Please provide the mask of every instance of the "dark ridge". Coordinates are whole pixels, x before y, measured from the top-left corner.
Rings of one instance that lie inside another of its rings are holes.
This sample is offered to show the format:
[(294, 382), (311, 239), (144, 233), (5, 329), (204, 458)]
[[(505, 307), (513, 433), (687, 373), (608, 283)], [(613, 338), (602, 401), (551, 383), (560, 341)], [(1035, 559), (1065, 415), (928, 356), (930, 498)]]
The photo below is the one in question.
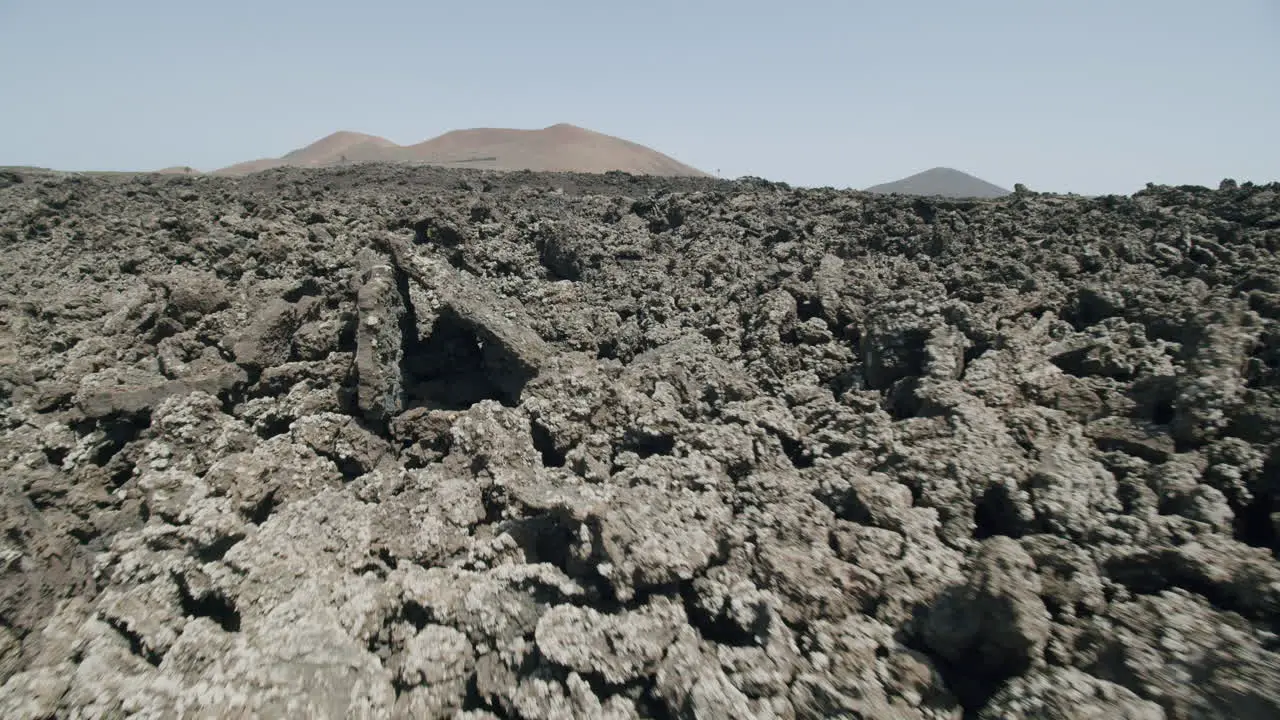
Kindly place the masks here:
[[(410, 358), (417, 357), (421, 352), (423, 339), (419, 336), (417, 311), (412, 299), (409, 275), (401, 265), (396, 253), (391, 253), (388, 258), (392, 266), (397, 292), (405, 309), (400, 318), (400, 329), (402, 353), (400, 366), (401, 388), (405, 395), (413, 382)], [(354, 337), (356, 333), (355, 324), (358, 320), (358, 315), (352, 325), (353, 349), (356, 344)], [(386, 431), (377, 433), (386, 436)]]

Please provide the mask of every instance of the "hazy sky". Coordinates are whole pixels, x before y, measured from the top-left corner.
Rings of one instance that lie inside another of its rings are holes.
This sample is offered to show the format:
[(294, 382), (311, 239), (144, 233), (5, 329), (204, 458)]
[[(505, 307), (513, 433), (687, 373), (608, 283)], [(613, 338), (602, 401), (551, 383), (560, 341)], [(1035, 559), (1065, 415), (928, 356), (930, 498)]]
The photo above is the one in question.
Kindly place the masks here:
[(1147, 181), (1215, 185), (1222, 177), (1259, 181), (1280, 180), (1280, 3), (1275, 0), (823, 0), (759, 1), (472, 0), (455, 2), (287, 0), (0, 0), (0, 162), (70, 169), (148, 169), (184, 164), (207, 170), (295, 149), (338, 129), (358, 130), (413, 144), (457, 127), (536, 127), (568, 122), (643, 143), (697, 167), (731, 177), (755, 175), (802, 185), (862, 187), (936, 166), (956, 167), (1006, 187), (1021, 181), (1033, 189), (1093, 193), (1138, 191)]

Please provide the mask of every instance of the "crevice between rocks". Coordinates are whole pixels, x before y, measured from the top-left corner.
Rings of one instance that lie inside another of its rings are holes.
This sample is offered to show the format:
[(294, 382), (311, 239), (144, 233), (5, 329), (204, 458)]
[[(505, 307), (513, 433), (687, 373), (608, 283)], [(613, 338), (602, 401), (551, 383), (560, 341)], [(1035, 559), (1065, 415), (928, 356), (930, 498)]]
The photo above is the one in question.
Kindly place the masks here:
[(494, 363), (502, 361), (495, 356), (501, 352), (487, 346), (479, 334), (455, 313), (446, 310), (437, 318), (429, 336), (416, 344), (414, 350), (405, 354), (404, 370), (408, 409), (423, 407), (434, 409), (465, 410), (486, 399), (497, 401), (506, 406), (514, 406), (524, 382), (517, 379), (510, 388), (504, 389), (496, 380)]
[(704, 640), (718, 644), (733, 647), (749, 647), (757, 645), (756, 636), (764, 633), (767, 628), (758, 626), (756, 634), (746, 633), (722, 616), (710, 617), (697, 603), (696, 591), (692, 581), (678, 584), (677, 591), (683, 603), (690, 626), (694, 627)]
[(123, 622), (114, 618), (104, 618), (107, 624), (124, 638), (128, 642), (131, 653), (143, 659), (152, 666), (159, 667), (163, 659), (163, 654), (147, 647), (141, 635), (132, 630)]
[(226, 632), (239, 632), (241, 625), (241, 616), (233, 601), (216, 590), (209, 590), (197, 597), (192, 591), (182, 574), (174, 574), (173, 578), (177, 586), (184, 615), (188, 617), (205, 617), (214, 621)]
[(220, 537), (211, 544), (197, 549), (194, 556), (203, 563), (214, 562), (222, 560), (230, 549), (240, 542), (244, 537), (242, 534), (233, 534)]
[(273, 489), (264, 496), (259, 501), (248, 514), (247, 518), (253, 525), (261, 525), (266, 522), (273, 513), (280, 503), (276, 496), (276, 491)]
[(985, 491), (975, 507), (974, 516), (975, 529), (973, 538), (980, 541), (997, 536), (1005, 536), (1013, 538), (1020, 538), (1025, 534), (1022, 520), (1019, 518), (1015, 499), (1011, 497), (1009, 488), (1002, 484), (994, 484)]
[(1274, 555), (1280, 556), (1280, 538), (1277, 534), (1277, 524), (1273, 519), (1277, 505), (1274, 494), (1269, 493), (1259, 493), (1250, 504), (1237, 513), (1235, 520), (1235, 534), (1237, 539), (1250, 546), (1271, 549)]
[(564, 467), (567, 461), (566, 454), (557, 448), (554, 439), (546, 427), (535, 419), (530, 422), (532, 439), (535, 448), (540, 453), (544, 467), (554, 468)]

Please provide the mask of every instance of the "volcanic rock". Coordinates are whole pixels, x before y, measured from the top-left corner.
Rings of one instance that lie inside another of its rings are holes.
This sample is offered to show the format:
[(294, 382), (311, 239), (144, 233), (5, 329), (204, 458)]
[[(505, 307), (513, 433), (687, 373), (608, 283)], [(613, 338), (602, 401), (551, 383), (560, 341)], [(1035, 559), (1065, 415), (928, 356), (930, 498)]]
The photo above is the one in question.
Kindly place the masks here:
[[(1280, 715), (1280, 312), (1280, 186), (1165, 187), (1098, 199), (1025, 192), (989, 200), (909, 197), (697, 178), (481, 172), (387, 164), (275, 170), (235, 178), (194, 174), (85, 176), (17, 170), (0, 177), (0, 589), (0, 716), (614, 718), (1274, 717)], [(365, 153), (382, 147), (369, 139), (339, 138), (316, 152)]]

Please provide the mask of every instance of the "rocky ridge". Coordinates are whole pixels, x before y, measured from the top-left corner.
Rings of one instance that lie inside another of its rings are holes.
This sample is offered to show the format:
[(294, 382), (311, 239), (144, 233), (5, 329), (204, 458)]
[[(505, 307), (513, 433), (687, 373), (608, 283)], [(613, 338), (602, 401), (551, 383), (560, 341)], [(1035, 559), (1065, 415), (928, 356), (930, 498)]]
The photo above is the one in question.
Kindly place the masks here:
[(995, 201), (924, 200), (748, 181), (459, 172), (429, 168), (368, 167), (269, 171), (246, 178), (0, 174), (0, 468), (0, 715), (7, 718), (281, 716), (336, 717), (1112, 718), (1274, 717), (1280, 710), (1280, 261), (1280, 186), (1151, 187), (1130, 197), (1068, 198), (1023, 192)]

